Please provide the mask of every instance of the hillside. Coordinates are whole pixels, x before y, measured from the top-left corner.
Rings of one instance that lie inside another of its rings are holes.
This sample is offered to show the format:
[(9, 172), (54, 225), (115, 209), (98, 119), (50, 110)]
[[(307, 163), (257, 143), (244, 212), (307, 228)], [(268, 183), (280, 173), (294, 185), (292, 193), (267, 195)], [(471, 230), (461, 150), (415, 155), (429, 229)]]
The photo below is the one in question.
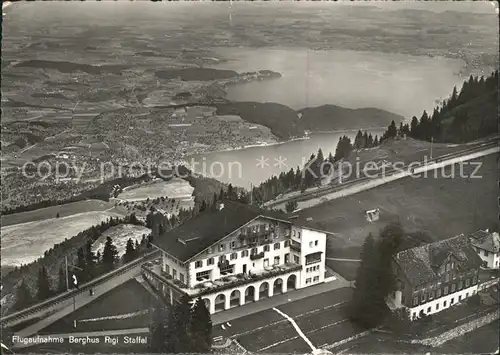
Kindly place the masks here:
[(471, 77), (464, 82), (459, 92), (455, 86), (450, 96), (443, 104), (435, 108), (431, 116), (424, 110), (420, 118), (413, 116), (410, 124), (401, 124), (398, 131), (395, 125), (389, 126), (382, 139), (395, 137), (397, 134), (404, 135), (420, 140), (447, 143), (465, 143), (498, 133), (498, 109), (499, 105), (498, 90), (498, 70), (486, 77)]
[(397, 123), (403, 121), (404, 117), (382, 110), (375, 108), (369, 108), (351, 109), (333, 105), (323, 105), (323, 106), (303, 108), (297, 112), (302, 115), (300, 121), (300, 125), (304, 130), (317, 131), (329, 131), (338, 130), (376, 128), (385, 127), (393, 121)]
[(297, 124), (298, 117), (296, 112), (287, 106), (275, 103), (241, 102), (231, 102), (229, 103), (217, 104), (217, 115), (238, 115), (245, 121), (258, 124), (263, 125), (271, 129), (272, 133), (282, 140), (286, 140), (298, 136), (303, 136), (304, 132)]
[(272, 133), (282, 140), (303, 136), (306, 129), (313, 132), (322, 131), (345, 130), (355, 129), (376, 128), (385, 127), (392, 121), (399, 122), (403, 120), (403, 117), (386, 111), (374, 108), (350, 109), (332, 105), (326, 105), (310, 108), (306, 108), (296, 111), (287, 106), (276, 103), (242, 102), (231, 102), (217, 105), (217, 115), (239, 115), (243, 120), (265, 126), (271, 129)]
[(497, 88), (452, 109), (444, 117), (442, 121), (441, 134), (440, 140), (444, 142), (461, 142), (468, 141), (472, 139), (481, 138), (490, 134), (498, 132), (498, 86)]

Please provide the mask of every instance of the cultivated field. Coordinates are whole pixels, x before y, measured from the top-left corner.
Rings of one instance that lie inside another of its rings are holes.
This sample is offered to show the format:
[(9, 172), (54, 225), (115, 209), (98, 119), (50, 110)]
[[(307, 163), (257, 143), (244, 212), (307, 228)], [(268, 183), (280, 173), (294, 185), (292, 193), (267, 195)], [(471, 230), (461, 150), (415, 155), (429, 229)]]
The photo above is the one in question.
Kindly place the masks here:
[(55, 218), (59, 212), (59, 217), (65, 217), (84, 212), (103, 211), (113, 208), (113, 204), (111, 203), (99, 200), (86, 200), (60, 205), (43, 208), (36, 210), (1, 216), (1, 225), (4, 227), (16, 224), (38, 221)]
[[(150, 312), (156, 305), (158, 301), (135, 280), (130, 280), (98, 298), (94, 301), (52, 324), (38, 333), (43, 334), (56, 334), (72, 332), (93, 331), (148, 327), (150, 323)], [(77, 319), (77, 329), (73, 328), (73, 320)], [(122, 319), (109, 319), (113, 316), (121, 316)]]
[(100, 252), (101, 256), (102, 255), (104, 248), (105, 243), (108, 236), (112, 238), (114, 244), (117, 248), (119, 254), (117, 255), (121, 256), (125, 253), (127, 240), (131, 238), (134, 242), (137, 241), (140, 243), (143, 235), (148, 235), (151, 233), (151, 229), (141, 226), (129, 224), (121, 224), (116, 226), (112, 227), (103, 233), (94, 243), (92, 248), (95, 253)]
[[(377, 236), (380, 229), (391, 222), (400, 221), (407, 232), (425, 232), (435, 240), (440, 240), (462, 233), (470, 233), (480, 229), (491, 228), (497, 224), (497, 202), (495, 197), (498, 193), (497, 180), (496, 156), (492, 155), (476, 160), (483, 164), (476, 174), (482, 178), (436, 177), (430, 171), (428, 177), (406, 178), (343, 198), (335, 200), (301, 211), (300, 216), (304, 218), (310, 217), (315, 225), (334, 234), (328, 241), (328, 257), (356, 257), (355, 249), (361, 245), (369, 232)], [(375, 222), (367, 222), (364, 215), (365, 210), (380, 208), (380, 220)], [(475, 168), (471, 164), (463, 167), (464, 175), (470, 175)], [(447, 167), (446, 174), (450, 173), (452, 167)], [(455, 164), (456, 171), (458, 175), (458, 166)]]
[(159, 197), (178, 198), (186, 198), (192, 196), (194, 189), (187, 181), (179, 178), (174, 178), (169, 181), (165, 181), (158, 179), (151, 183), (147, 183), (129, 188), (122, 192), (118, 197), (118, 199), (128, 201), (140, 201), (148, 199), (154, 199)]
[(53, 247), (54, 245), (74, 236), (85, 229), (102, 222), (106, 220), (110, 217), (122, 217), (122, 215), (115, 212), (107, 211), (93, 211), (74, 214), (66, 217), (54, 218), (43, 220), (12, 225), (1, 228), (1, 247), (2, 265), (20, 265), (29, 263), (41, 257), (45, 251)]

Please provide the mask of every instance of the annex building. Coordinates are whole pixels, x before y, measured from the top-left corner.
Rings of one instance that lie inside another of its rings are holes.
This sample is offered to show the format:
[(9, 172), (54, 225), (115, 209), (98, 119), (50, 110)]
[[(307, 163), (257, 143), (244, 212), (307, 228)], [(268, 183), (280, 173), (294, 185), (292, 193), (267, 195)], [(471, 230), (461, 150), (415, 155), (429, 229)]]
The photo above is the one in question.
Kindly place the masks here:
[(479, 273), (482, 261), (476, 252), (468, 236), (460, 235), (455, 237), (405, 250), (396, 254), (393, 259), (393, 268), (397, 281), (396, 291), (389, 296), (389, 300), (395, 308), (406, 307), (410, 312), (411, 320), (427, 315), (439, 312), (464, 300), (477, 293)]
[(500, 257), (500, 238), (498, 232), (489, 232), (489, 230), (479, 230), (471, 235), (472, 244), (478, 254), (483, 261), (483, 267), (491, 269), (499, 269)]
[(194, 297), (203, 297), (211, 314), (294, 290), (325, 282), (326, 233), (291, 220), (283, 213), (264, 210), (234, 201), (227, 201), (218, 205), (216, 210), (203, 212), (190, 221), (154, 239), (153, 246), (162, 252), (162, 264), (143, 268), (143, 273), (148, 282), (171, 303), (185, 294)]

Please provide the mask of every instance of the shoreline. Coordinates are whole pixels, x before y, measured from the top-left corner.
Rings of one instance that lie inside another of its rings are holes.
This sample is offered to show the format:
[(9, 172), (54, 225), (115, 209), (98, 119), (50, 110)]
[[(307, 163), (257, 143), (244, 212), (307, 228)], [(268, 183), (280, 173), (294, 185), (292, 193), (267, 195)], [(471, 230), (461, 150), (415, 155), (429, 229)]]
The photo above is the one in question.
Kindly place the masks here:
[(219, 151), (218, 149), (212, 150), (208, 150), (201, 152), (188, 155), (187, 158), (189, 158), (195, 155), (204, 155), (208, 154), (226, 152), (230, 152), (260, 147), (266, 147), (288, 143), (295, 141), (306, 140), (311, 138), (308, 136), (303, 136), (305, 137), (300, 137), (280, 142), (281, 141), (275, 142), (262, 142), (264, 143), (246, 145), (241, 147), (233, 148), (220, 149)]
[(203, 155), (215, 153), (230, 152), (242, 150), (259, 147), (266, 147), (284, 144), (289, 143), (296, 141), (306, 140), (310, 139), (312, 135), (319, 134), (335, 134), (340, 133), (357, 132), (359, 129), (363, 132), (367, 131), (367, 132), (375, 130), (386, 130), (388, 127), (375, 127), (371, 128), (345, 129), (338, 130), (324, 131), (311, 131), (308, 135), (300, 137), (293, 138), (285, 141), (269, 142), (265, 142), (246, 145), (241, 147), (220, 149), (207, 149), (206, 151), (194, 153), (187, 155), (187, 158), (191, 157), (195, 155)]

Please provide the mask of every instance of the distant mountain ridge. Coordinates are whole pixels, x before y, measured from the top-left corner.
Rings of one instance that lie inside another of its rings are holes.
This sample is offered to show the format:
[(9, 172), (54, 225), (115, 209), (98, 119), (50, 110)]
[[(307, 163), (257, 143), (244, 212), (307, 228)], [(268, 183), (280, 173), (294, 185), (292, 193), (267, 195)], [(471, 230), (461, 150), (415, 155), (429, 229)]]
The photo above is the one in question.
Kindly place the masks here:
[(352, 130), (387, 127), (392, 121), (399, 122), (403, 121), (404, 117), (380, 109), (372, 108), (351, 109), (333, 105), (325, 105), (317, 107), (305, 108), (296, 111), (285, 105), (276, 103), (242, 102), (230, 102), (226, 103), (216, 104), (218, 115), (239, 115), (243, 120), (265, 126), (271, 129), (272, 133), (282, 140), (287, 140), (296, 137), (300, 137), (305, 135), (305, 131), (315, 132), (324, 131), (347, 130)]
[(372, 107), (366, 108), (352, 109), (334, 105), (323, 105), (316, 107), (309, 107), (298, 110), (297, 112), (302, 115), (299, 125), (305, 130), (316, 131), (325, 131), (355, 129), (378, 128), (385, 127), (393, 121), (397, 123), (403, 121), (404, 117), (387, 111)]

